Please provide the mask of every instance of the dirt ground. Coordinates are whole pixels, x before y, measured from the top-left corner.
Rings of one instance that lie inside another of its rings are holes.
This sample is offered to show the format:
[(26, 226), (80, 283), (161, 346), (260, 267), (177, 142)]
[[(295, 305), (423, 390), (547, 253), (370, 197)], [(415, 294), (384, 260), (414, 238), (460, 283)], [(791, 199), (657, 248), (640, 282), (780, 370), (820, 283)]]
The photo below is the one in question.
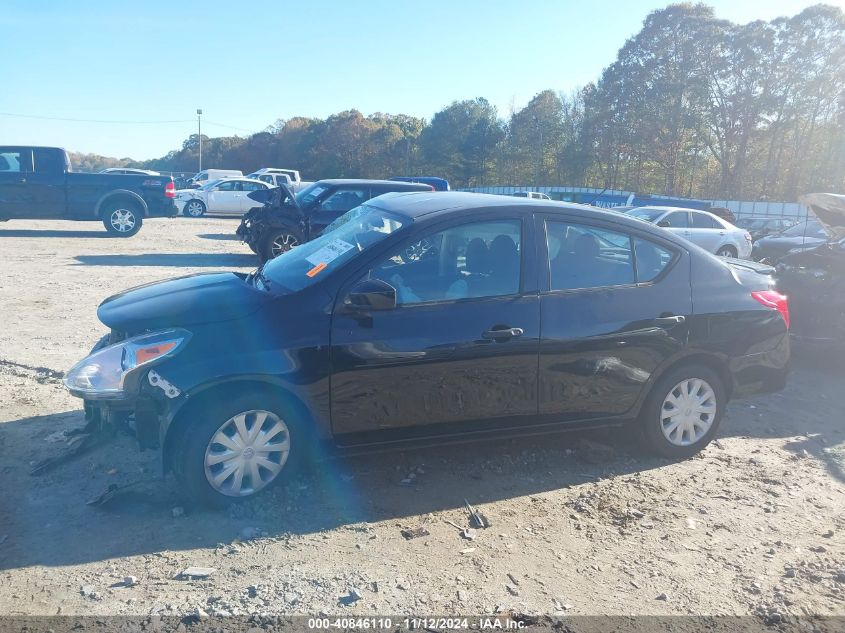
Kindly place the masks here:
[[(845, 389), (845, 365), (834, 355), (798, 354), (788, 388), (780, 394), (731, 403), (718, 439), (696, 458), (678, 464), (646, 457), (629, 446), (629, 435), (618, 431), (481, 443), (330, 459), (301, 480), (225, 512), (183, 513), (171, 478), (161, 479), (158, 452), (139, 453), (131, 438), (121, 437), (41, 476), (30, 476), (31, 465), (66, 448), (62, 431), (82, 426), (81, 402), (65, 393), (59, 377), (105, 333), (94, 312), (101, 299), (126, 287), (197, 271), (252, 268), (256, 262), (246, 247), (233, 239), (233, 219), (150, 220), (134, 239), (108, 239), (99, 225), (58, 222), (7, 222), (0, 229), (0, 614), (250, 614), (254, 613), (429, 614), (490, 613), (505, 609), (544, 614), (749, 614), (774, 622), (785, 616), (845, 613), (845, 422), (840, 397)], [(464, 499), (468, 499), (493, 522), (468, 541), (448, 521), (465, 527)], [(104, 508), (85, 505), (110, 484), (134, 485)], [(188, 566), (215, 568), (207, 579), (180, 576)], [(407, 540), (401, 530), (423, 527), (429, 534)]]

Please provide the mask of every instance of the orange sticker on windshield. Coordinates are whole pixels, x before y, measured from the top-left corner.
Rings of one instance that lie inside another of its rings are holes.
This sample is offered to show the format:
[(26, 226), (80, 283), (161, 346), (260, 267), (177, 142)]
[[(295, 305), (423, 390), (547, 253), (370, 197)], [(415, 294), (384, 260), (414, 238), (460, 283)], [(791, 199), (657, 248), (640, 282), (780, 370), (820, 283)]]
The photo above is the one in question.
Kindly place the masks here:
[(318, 264), (311, 269), (306, 273), (309, 278), (314, 277), (327, 267), (327, 263), (323, 262)]

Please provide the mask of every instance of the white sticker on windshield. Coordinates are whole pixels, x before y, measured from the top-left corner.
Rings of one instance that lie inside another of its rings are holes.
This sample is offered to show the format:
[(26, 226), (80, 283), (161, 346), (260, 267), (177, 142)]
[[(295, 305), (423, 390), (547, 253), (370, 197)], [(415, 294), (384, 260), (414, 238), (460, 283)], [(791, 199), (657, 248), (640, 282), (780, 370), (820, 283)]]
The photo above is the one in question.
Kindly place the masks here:
[(355, 247), (351, 244), (339, 239), (335, 239), (324, 246), (306, 258), (308, 262), (316, 266), (321, 263), (327, 264)]

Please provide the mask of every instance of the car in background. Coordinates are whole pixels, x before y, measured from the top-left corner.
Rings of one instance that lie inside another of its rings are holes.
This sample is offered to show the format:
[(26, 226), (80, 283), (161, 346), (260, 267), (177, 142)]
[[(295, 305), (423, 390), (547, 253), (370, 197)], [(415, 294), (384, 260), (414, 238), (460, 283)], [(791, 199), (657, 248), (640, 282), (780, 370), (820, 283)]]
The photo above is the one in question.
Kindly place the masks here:
[(247, 178), (257, 179), (267, 183), (273, 187), (285, 185), (294, 193), (307, 186), (312, 183), (301, 180), (300, 172), (296, 170), (277, 168), (263, 168), (247, 175)]
[(793, 335), (802, 341), (834, 346), (840, 351), (845, 344), (845, 195), (816, 193), (802, 196), (799, 201), (808, 207), (816, 216), (828, 235), (829, 240), (809, 248), (791, 251), (777, 260), (775, 276), (778, 289), (789, 297), (792, 309)]
[(179, 490), (188, 501), (221, 507), (296, 476), (298, 469), (331, 445), (349, 448), (387, 443), (530, 435), (572, 429), (631, 426), (653, 453), (672, 459), (690, 458), (715, 437), (730, 398), (781, 389), (786, 381), (789, 351), (787, 299), (772, 289), (770, 276), (755, 273), (746, 262), (718, 259), (677, 236), (640, 221), (582, 206), (462, 192), (389, 193), (358, 205), (311, 242), (287, 251), (252, 274), (221, 272), (192, 275), (128, 290), (104, 300), (96, 314), (110, 332), (92, 352), (67, 372), (63, 382), (72, 395), (84, 399), (86, 416), (103, 421), (134, 413), (134, 431), (142, 448), (161, 448), (165, 470), (174, 472)]
[(131, 174), (74, 173), (68, 153), (63, 148), (30, 146), (0, 146), (0, 221), (16, 219), (102, 221), (109, 235), (117, 237), (131, 237), (139, 231), (145, 219), (153, 217), (169, 217), (176, 215), (174, 182), (170, 176), (154, 176)]
[(188, 188), (198, 188), (206, 184), (211, 181), (226, 178), (230, 178), (243, 177), (243, 173), (239, 170), (213, 169), (207, 169), (199, 172), (187, 180), (187, 184)]
[(772, 264), (787, 254), (816, 247), (824, 243), (830, 239), (830, 235), (824, 225), (815, 218), (810, 218), (794, 225), (779, 234), (773, 234), (759, 239), (754, 242), (752, 253), (752, 259)]
[(706, 211), (692, 209), (672, 207), (644, 206), (630, 210), (626, 215), (655, 224), (668, 230), (719, 256), (745, 259), (750, 256), (752, 248), (752, 240), (749, 233)]
[(185, 216), (197, 218), (209, 213), (224, 215), (243, 215), (253, 208), (261, 205), (247, 196), (251, 192), (270, 189), (270, 185), (257, 180), (244, 178), (227, 178), (209, 182), (198, 189), (177, 190), (175, 200), (180, 213)]
[(768, 235), (778, 234), (796, 224), (798, 220), (787, 218), (763, 217), (748, 217), (739, 219), (735, 224), (738, 227), (747, 230), (755, 241)]
[(427, 176), (410, 176), (408, 177), (396, 177), (390, 178), (390, 180), (404, 182), (428, 184), (432, 186), (437, 191), (450, 191), (450, 186), (448, 181), (444, 178)]
[(526, 198), (538, 200), (552, 200), (547, 194), (539, 192), (529, 191), (521, 191), (510, 194), (513, 197)]
[(713, 206), (705, 210), (708, 212), (736, 226), (737, 218), (733, 211), (732, 211), (726, 207)]
[(138, 175), (157, 176), (161, 176), (160, 172), (150, 170), (131, 168), (107, 168), (100, 171), (99, 173), (104, 174)]
[(433, 192), (434, 188), (429, 184), (382, 180), (346, 179), (319, 180), (295, 194), (283, 186), (264, 192), (252, 192), (249, 196), (264, 207), (254, 209), (245, 215), (236, 233), (264, 261), (272, 259), (292, 248), (314, 239), (330, 224), (345, 213), (372, 198), (391, 192), (409, 192), (414, 191)]

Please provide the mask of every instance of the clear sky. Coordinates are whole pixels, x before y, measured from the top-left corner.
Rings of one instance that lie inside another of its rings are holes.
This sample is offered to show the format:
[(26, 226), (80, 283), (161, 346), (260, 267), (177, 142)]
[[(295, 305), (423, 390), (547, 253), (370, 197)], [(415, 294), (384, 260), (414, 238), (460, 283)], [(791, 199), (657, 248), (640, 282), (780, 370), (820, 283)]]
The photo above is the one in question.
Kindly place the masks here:
[[(484, 96), (506, 114), (546, 88), (569, 91), (596, 79), (626, 39), (638, 31), (647, 13), (668, 3), (655, 0), (414, 0), (325, 0), (291, 1), (145, 0), (136, 3), (117, 0), (3, 0), (0, 10), (0, 114), (0, 143), (44, 144), (112, 156), (145, 159), (163, 155), (196, 131), (196, 108), (203, 108), (203, 132), (211, 136), (253, 133), (280, 119), (298, 115), (322, 117), (353, 107), (364, 112), (406, 113), (427, 118), (451, 101)], [(742, 23), (796, 13), (815, 2), (802, 0), (709, 0), (719, 17)], [(8, 113), (36, 117), (134, 122), (119, 124), (10, 117)]]

